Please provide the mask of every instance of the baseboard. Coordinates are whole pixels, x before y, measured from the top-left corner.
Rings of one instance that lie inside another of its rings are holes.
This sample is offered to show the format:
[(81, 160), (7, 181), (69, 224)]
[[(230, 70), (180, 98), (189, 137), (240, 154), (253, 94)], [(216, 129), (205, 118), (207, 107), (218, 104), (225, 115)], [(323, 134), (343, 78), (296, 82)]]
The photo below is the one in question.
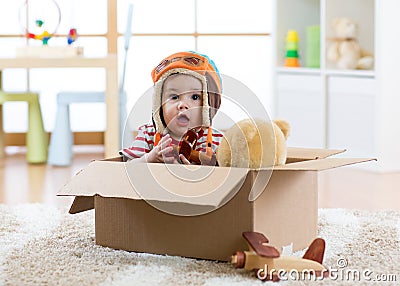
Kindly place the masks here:
[[(100, 132), (74, 132), (74, 145), (103, 145), (104, 143), (104, 132), (98, 131)], [(5, 133), (4, 136), (5, 146), (25, 146), (26, 144), (26, 133)], [(51, 133), (48, 133), (48, 137), (50, 141), (50, 139)]]

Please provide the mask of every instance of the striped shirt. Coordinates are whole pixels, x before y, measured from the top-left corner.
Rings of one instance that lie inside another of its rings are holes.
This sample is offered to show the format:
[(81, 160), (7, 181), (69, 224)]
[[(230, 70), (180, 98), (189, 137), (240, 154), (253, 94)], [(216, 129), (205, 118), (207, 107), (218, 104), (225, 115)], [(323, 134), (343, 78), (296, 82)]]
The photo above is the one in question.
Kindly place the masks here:
[[(156, 132), (153, 124), (147, 124), (139, 127), (138, 133), (131, 147), (122, 149), (119, 153), (129, 160), (139, 158), (148, 153), (153, 149), (154, 145), (154, 141)], [(198, 138), (195, 150), (197, 151), (204, 152), (206, 151), (206, 143), (208, 131), (208, 128), (201, 128), (197, 133)], [(215, 154), (218, 147), (223, 138), (223, 134), (216, 130), (212, 128), (212, 145), (213, 153)], [(172, 138), (172, 144), (179, 145), (178, 141)]]

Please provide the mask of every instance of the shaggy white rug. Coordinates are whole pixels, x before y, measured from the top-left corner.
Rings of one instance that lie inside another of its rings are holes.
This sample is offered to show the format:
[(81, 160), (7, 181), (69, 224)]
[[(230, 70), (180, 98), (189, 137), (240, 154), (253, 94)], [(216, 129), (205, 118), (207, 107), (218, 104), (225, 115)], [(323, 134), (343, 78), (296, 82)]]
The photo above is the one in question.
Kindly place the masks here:
[[(58, 209), (38, 204), (27, 204), (16, 206), (0, 205), (0, 285), (258, 285), (280, 284), (287, 285), (313, 285), (322, 282), (306, 280), (294, 281), (287, 276), (288, 280), (277, 283), (269, 282), (264, 283), (257, 279), (254, 273), (236, 269), (227, 263), (223, 263), (183, 258), (119, 251), (95, 245), (94, 240), (94, 211), (69, 216), (66, 209)], [(352, 285), (356, 284), (375, 285), (377, 280), (392, 280), (383, 285), (397, 285), (400, 280), (400, 212), (388, 211), (372, 212), (337, 209), (324, 209), (319, 211), (319, 235), (326, 240), (327, 247), (324, 262), (325, 266), (334, 270), (329, 278), (325, 279), (322, 283), (329, 285)]]

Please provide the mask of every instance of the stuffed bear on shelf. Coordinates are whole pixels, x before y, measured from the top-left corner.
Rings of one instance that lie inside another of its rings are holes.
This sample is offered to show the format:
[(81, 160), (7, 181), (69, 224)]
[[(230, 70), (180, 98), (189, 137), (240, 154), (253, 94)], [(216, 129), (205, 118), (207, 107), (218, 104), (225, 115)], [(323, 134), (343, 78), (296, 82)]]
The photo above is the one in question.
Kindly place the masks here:
[(334, 38), (328, 39), (327, 46), (327, 59), (328, 63), (332, 63), (337, 69), (359, 69), (368, 70), (373, 68), (374, 60), (372, 53), (365, 51), (367, 50), (362, 49), (358, 41), (358, 24), (352, 19), (344, 17), (342, 18), (338, 18), (333, 21), (332, 25), (334, 33)]
[(224, 133), (224, 137), (217, 151), (217, 159), (219, 166), (226, 167), (232, 167), (249, 168), (254, 169), (268, 167), (285, 164), (286, 160), (287, 152), (286, 140), (289, 134), (290, 124), (284, 120), (278, 120), (268, 121), (260, 119), (244, 119), (235, 124)]

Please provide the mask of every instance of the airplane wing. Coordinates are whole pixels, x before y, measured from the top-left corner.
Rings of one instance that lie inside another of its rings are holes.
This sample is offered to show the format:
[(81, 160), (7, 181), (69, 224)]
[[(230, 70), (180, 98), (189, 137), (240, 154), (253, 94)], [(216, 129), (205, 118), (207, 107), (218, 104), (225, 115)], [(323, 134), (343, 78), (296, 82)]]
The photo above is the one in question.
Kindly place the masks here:
[(280, 257), (280, 253), (279, 252), (275, 247), (269, 245), (265, 245), (270, 241), (262, 234), (257, 232), (243, 232), (243, 236), (249, 245), (250, 248), (260, 256), (270, 258), (275, 258)]

